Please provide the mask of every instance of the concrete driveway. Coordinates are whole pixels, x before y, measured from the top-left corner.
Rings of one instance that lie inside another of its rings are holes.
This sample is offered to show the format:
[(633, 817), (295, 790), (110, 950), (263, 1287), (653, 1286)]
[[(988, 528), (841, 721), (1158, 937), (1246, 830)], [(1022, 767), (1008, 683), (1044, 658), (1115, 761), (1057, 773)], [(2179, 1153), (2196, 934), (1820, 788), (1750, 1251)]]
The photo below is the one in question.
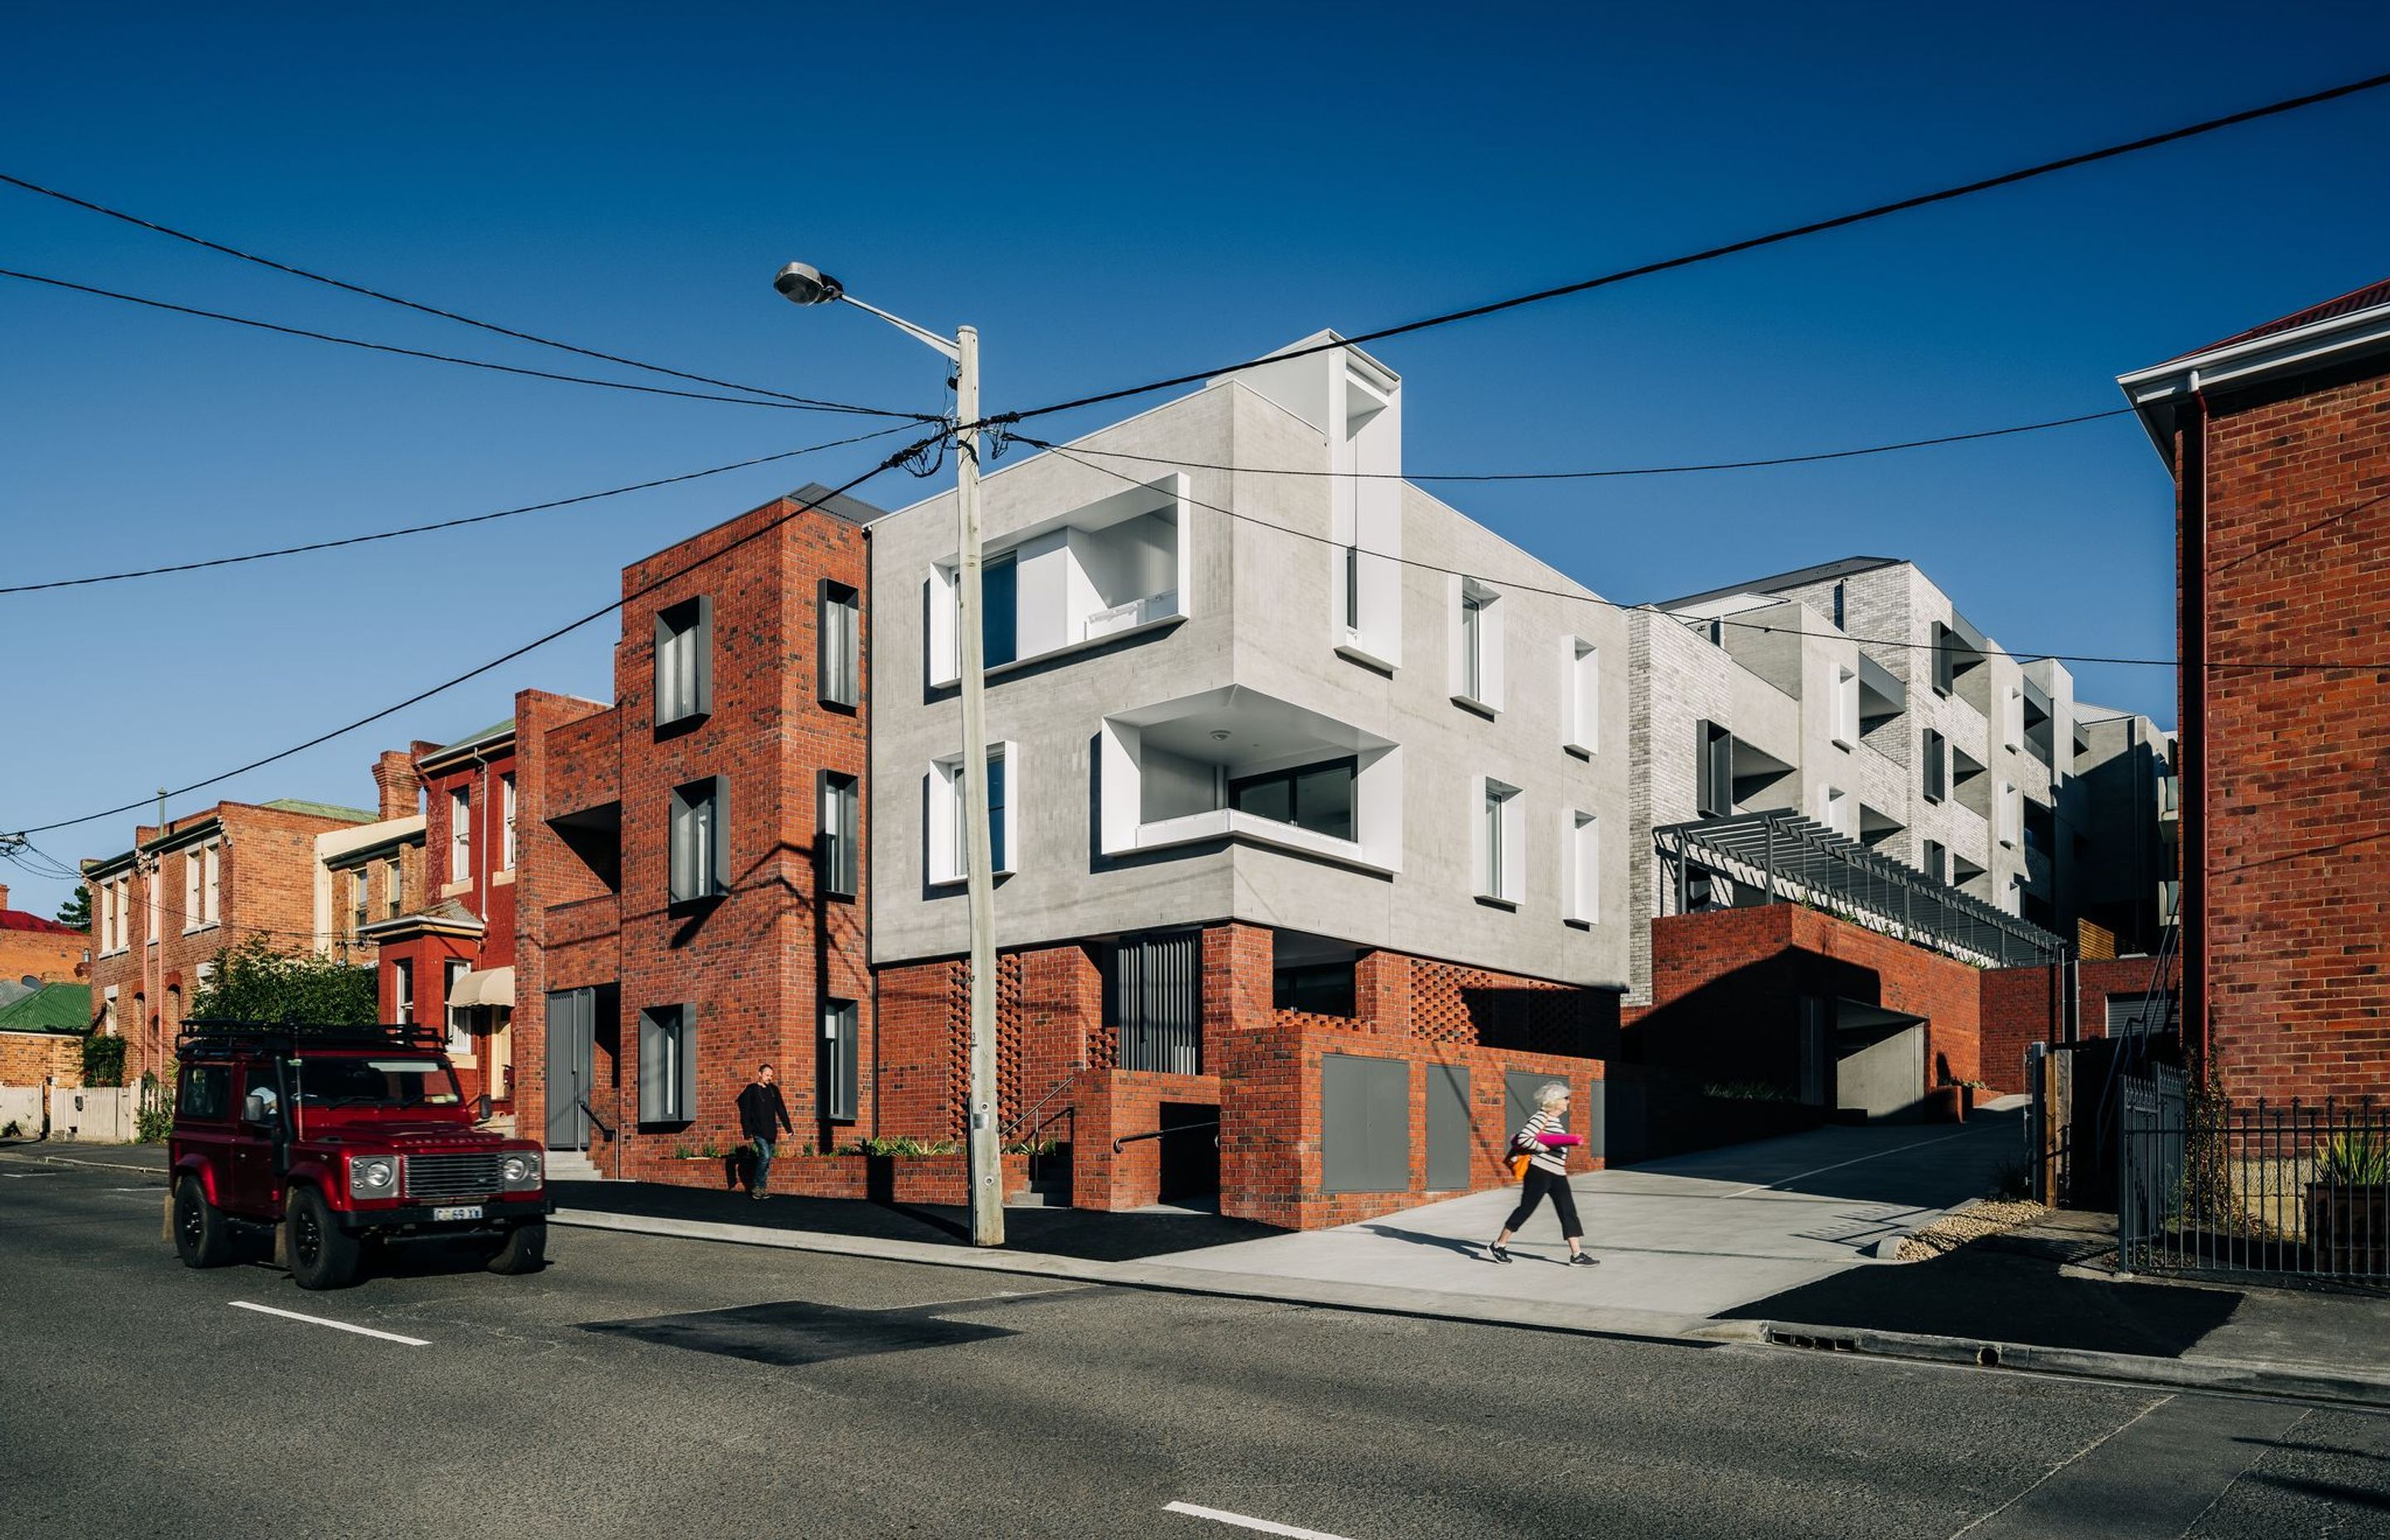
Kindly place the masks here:
[(2002, 1165), (2022, 1161), (2019, 1098), (2002, 1098), (1962, 1127), (1915, 1124), (1829, 1128), (1575, 1177), (1571, 1182), (1599, 1268), (1572, 1269), (1548, 1205), (1526, 1224), (1507, 1267), (1484, 1260), (1484, 1248), (1517, 1200), (1516, 1187), (1471, 1195), (1342, 1227), (1224, 1245), (1174, 1255), (1171, 1265), (1708, 1315), (1856, 1267), (1889, 1264), (1868, 1254), (1880, 1241), (1916, 1230), (1949, 1209), (1991, 1191)]

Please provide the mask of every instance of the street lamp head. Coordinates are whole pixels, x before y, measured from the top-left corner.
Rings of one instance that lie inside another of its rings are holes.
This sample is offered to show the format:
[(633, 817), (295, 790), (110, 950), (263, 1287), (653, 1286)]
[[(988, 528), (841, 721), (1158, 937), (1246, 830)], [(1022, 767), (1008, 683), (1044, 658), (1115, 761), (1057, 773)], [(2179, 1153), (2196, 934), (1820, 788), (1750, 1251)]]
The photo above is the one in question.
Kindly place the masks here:
[(775, 289), (794, 304), (807, 305), (834, 302), (843, 296), (843, 288), (837, 280), (807, 263), (791, 262), (780, 270), (775, 279)]

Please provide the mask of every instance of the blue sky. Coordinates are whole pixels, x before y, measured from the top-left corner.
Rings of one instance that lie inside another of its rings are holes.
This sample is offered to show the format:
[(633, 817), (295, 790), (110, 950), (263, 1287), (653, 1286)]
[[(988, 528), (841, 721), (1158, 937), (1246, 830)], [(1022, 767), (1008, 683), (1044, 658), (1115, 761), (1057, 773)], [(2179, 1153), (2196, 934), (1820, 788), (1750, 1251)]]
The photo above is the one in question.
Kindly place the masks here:
[[(794, 312), (766, 287), (780, 262), (803, 256), (926, 326), (979, 325), (992, 411), (1211, 366), (1330, 326), (1349, 333), (1769, 229), (2338, 83), (2390, 59), (2390, 12), (2359, 5), (1948, 7), (1246, 6), (836, 8), (573, 6), (115, 7), (15, 15), (0, 81), (0, 168), (276, 257), (537, 332), (704, 373), (875, 405), (937, 409), (940, 362), (853, 312)], [(1383, 344), (1406, 382), (1407, 463), (1420, 472), (1559, 468), (1796, 454), (2097, 411), (2119, 404), (2114, 376), (2390, 274), (2389, 92), (1861, 228)], [(841, 436), (853, 419), (589, 390), (379, 356), (0, 281), (0, 584), (186, 559), (483, 511), (687, 470)], [(603, 603), (625, 562), (812, 478), (837, 483), (877, 457), (867, 446), (477, 529), (205, 573), (1, 598), (0, 829), (52, 823), (215, 773), (411, 694)], [(1647, 600), (1851, 553), (1911, 557), (2011, 649), (2164, 657), (2172, 651), (2170, 483), (2138, 426), (2123, 418), (1999, 442), (1816, 467), (1681, 478), (1444, 489), (1454, 503), (1613, 598)], [(325, 330), (546, 368), (579, 366), (558, 355), (275, 275), (3, 187), (0, 264)], [(521, 686), (608, 697), (612, 626), (601, 623), (380, 725), (178, 803), (290, 795), (366, 802), (375, 751), (497, 720)], [(2173, 719), (2170, 670), (2082, 667), (2084, 696)], [(43, 837), (65, 859), (123, 848), (130, 815)], [(67, 889), (7, 871), (19, 905), (47, 910)], [(928, 490), (899, 472), (863, 494), (892, 507)], [(1045, 424), (1081, 432), (1146, 402)]]

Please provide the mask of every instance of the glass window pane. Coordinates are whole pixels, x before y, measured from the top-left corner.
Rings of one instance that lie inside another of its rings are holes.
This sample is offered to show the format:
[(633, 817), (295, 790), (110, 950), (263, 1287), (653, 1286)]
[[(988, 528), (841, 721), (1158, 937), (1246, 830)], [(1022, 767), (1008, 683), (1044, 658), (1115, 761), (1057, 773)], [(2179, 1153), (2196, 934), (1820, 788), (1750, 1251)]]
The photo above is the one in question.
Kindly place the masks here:
[(1350, 762), (1296, 771), (1291, 778), (1293, 786), (1294, 822), (1304, 828), (1338, 839), (1354, 840), (1354, 786), (1355, 767)]
[(1294, 821), (1292, 779), (1280, 774), (1233, 783), (1230, 789), (1230, 808), (1274, 821), (1290, 823)]
[(990, 835), (991, 869), (1006, 869), (1008, 853), (1005, 833), (1005, 812), (1007, 804), (1007, 761), (1001, 754), (991, 754), (988, 763), (987, 779)]
[(1014, 557), (1008, 554), (988, 560), (982, 569), (982, 623), (984, 666), (993, 667), (1014, 661), (1017, 656), (1017, 573)]

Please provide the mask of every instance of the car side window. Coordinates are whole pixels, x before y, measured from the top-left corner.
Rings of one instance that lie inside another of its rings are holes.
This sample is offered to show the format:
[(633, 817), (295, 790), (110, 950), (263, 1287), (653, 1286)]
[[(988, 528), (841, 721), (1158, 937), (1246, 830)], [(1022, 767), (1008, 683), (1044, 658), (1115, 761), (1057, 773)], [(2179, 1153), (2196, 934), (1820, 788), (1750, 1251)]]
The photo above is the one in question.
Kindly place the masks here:
[(230, 1067), (225, 1065), (192, 1065), (185, 1071), (180, 1084), (178, 1110), (182, 1116), (196, 1119), (219, 1120), (225, 1116), (231, 1075)]
[(251, 1065), (245, 1074), (241, 1103), (245, 1110), (251, 1096), (262, 1094), (268, 1117), (274, 1116), (278, 1109), (278, 1097), (274, 1068), (269, 1062)]

